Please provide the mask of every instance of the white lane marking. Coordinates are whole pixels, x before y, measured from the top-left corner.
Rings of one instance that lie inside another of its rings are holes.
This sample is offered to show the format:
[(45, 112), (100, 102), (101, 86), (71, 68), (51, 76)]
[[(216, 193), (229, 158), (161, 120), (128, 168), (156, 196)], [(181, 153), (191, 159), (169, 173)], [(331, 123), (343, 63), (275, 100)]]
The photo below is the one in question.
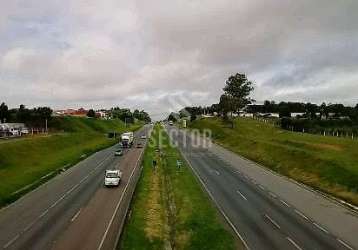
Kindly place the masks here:
[(313, 222), (313, 225), (317, 227), (319, 229), (327, 234), (329, 234), (328, 230), (327, 230), (315, 222)]
[(81, 212), (82, 208), (71, 218), (71, 222), (74, 222), (72, 221), (76, 220), (77, 216), (78, 217)]
[(45, 216), (49, 211), (47, 208), (39, 217), (38, 215), (38, 219), (39, 219)]
[(302, 213), (299, 211), (295, 209), (296, 210), (294, 210), (296, 214), (297, 214), (303, 218), (307, 220), (309, 220), (308, 217), (307, 217)]
[(238, 189), (237, 192), (243, 199), (247, 201), (247, 199)]
[[(105, 161), (109, 159), (111, 154), (108, 154), (105, 158), (99, 165), (80, 181), (80, 183), (75, 185), (57, 200), (47, 209), (39, 216), (33, 221), (23, 229), (22, 233), (26, 232), (27, 231), (36, 223), (49, 212), (49, 210), (53, 208), (68, 195), (77, 188), (81, 184), (87, 179), (88, 179), (90, 175), (94, 173), (95, 169), (96, 169), (104, 164)], [(19, 234), (14, 237), (15, 240), (20, 237), (20, 234)], [(11, 244), (9, 244), (6, 248), (13, 243), (13, 242), (10, 241)], [(5, 248), (5, 247), (7, 244), (3, 247)]]
[(289, 237), (286, 237), (287, 240), (294, 246), (299, 250), (302, 250), (302, 248), (298, 246), (298, 244)]
[(202, 179), (199, 175), (183, 152), (184, 151), (180, 150), (182, 153), (183, 158), (184, 158), (190, 167), (201, 184), (209, 195), (211, 199), (224, 217), (225, 219), (236, 234), (240, 239), (242, 242), (245, 248), (245, 249), (250, 250), (249, 246), (248, 245), (241, 234), (239, 233), (237, 229), (234, 225), (230, 220), (226, 214), (218, 203), (215, 199), (213, 195), (207, 187)]
[(220, 172), (216, 170), (210, 170), (211, 173), (215, 173), (216, 175), (220, 175)]
[(270, 217), (269, 215), (265, 214), (264, 216), (276, 227), (279, 229), (281, 228), (279, 224)]
[(269, 192), (269, 194), (271, 197), (276, 199), (277, 197), (277, 195), (271, 192)]
[(106, 238), (110, 228), (119, 209), (121, 203), (131, 180), (137, 168), (139, 159), (140, 161), (144, 151), (143, 149), (136, 163), (125, 187), (119, 200), (113, 213), (109, 223), (103, 235), (100, 243), (97, 249), (98, 250), (100, 250), (102, 247)]
[(290, 207), (290, 205), (283, 200), (281, 200), (279, 201), (285, 205), (285, 206)]
[(5, 249), (9, 247), (11, 245), (18, 239), (20, 235), (18, 234), (3, 246), (3, 249)]
[(341, 239), (337, 239), (338, 241), (339, 242), (344, 246), (349, 249), (352, 250), (354, 250), (352, 247), (342, 240)]

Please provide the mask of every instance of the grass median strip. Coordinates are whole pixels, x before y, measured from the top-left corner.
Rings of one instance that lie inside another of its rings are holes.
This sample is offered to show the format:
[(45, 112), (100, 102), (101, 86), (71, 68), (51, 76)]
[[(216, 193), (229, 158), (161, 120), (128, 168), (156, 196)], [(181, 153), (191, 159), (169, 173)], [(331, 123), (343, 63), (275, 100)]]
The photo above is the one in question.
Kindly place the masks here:
[[(217, 211), (207, 196), (201, 188), (199, 183), (194, 176), (190, 169), (183, 160), (179, 152), (176, 148), (170, 146), (169, 139), (162, 128), (157, 125), (154, 129), (144, 156), (143, 163), (143, 171), (135, 194), (129, 219), (125, 228), (119, 247), (121, 249), (233, 249), (235, 248), (233, 235), (229, 232), (221, 222)], [(154, 167), (153, 161), (156, 161), (156, 167)], [(178, 167), (178, 161), (183, 163)]]

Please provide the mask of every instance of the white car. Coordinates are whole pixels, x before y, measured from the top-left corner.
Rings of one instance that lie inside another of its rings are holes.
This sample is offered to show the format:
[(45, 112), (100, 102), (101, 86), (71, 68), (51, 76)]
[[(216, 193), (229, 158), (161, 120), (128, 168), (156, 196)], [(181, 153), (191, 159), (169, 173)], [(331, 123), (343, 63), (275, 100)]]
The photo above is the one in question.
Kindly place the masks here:
[(145, 136), (147, 135), (143, 135), (139, 138), (144, 139), (148, 138)]
[(106, 170), (105, 173), (105, 177), (104, 184), (106, 187), (113, 186), (119, 186), (121, 180), (122, 174), (123, 173), (119, 170)]

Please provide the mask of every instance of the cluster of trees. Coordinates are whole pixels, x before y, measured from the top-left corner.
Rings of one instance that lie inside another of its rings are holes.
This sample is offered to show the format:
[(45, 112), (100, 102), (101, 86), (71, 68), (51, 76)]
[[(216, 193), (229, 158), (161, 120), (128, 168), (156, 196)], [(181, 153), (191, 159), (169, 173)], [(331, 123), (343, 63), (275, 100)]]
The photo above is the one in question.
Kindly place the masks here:
[(25, 105), (20, 105), (20, 107), (19, 108), (9, 109), (7, 105), (3, 102), (0, 106), (0, 121), (3, 122), (12, 122), (25, 123), (27, 126), (32, 127), (45, 127), (46, 123), (46, 122), (50, 120), (52, 116), (52, 109), (48, 107), (39, 107), (31, 109), (26, 108)]
[(124, 108), (115, 107), (111, 109), (111, 115), (113, 118), (117, 118), (127, 123), (134, 123), (134, 119), (135, 119), (146, 122), (151, 122), (151, 119), (148, 113), (143, 110), (139, 111), (138, 109), (134, 110), (134, 112), (131, 112), (130, 109)]
[(323, 103), (320, 105), (310, 103), (292, 102), (285, 102), (275, 103), (274, 101), (270, 101), (266, 100), (263, 105), (251, 105), (247, 107), (247, 111), (251, 113), (279, 113), (280, 117), (291, 117), (291, 113), (303, 113), (302, 118), (316, 119), (327, 118), (333, 118), (348, 117), (352, 120), (358, 120), (358, 104), (354, 107), (345, 106), (342, 104), (329, 104)]

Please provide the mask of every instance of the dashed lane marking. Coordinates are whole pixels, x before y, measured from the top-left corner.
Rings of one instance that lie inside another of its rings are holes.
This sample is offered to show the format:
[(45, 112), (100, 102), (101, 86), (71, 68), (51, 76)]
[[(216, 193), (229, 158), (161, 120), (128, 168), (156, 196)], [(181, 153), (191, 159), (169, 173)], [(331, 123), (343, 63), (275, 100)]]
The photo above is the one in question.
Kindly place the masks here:
[(328, 230), (327, 230), (315, 222), (313, 222), (313, 225), (317, 227), (319, 229), (327, 234), (329, 234)]
[(269, 216), (269, 215), (266, 214), (264, 215), (276, 228), (281, 229), (280, 225)]
[(238, 189), (237, 192), (243, 199), (247, 201), (247, 199)]
[(307, 220), (309, 220), (308, 217), (307, 217), (301, 212), (296, 209), (295, 208), (294, 212), (303, 218)]
[(340, 243), (347, 248), (351, 250), (355, 250), (349, 245), (347, 245), (349, 244), (340, 239), (337, 239), (339, 243)]
[(283, 200), (280, 200), (281, 203), (288, 207), (290, 207), (290, 205)]
[(286, 237), (287, 240), (295, 247), (299, 250), (302, 250), (302, 248), (293, 240), (289, 237)]

